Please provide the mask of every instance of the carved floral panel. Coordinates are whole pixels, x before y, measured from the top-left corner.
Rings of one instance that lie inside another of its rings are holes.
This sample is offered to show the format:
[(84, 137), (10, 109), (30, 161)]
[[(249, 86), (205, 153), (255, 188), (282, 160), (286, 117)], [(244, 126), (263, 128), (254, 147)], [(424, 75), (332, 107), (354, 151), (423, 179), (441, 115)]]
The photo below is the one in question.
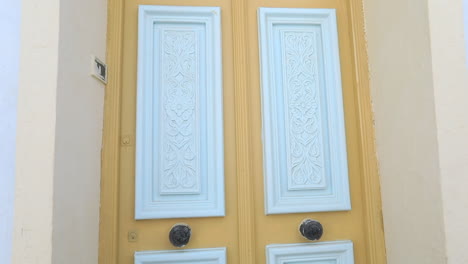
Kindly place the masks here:
[(259, 15), (261, 83), (262, 107), (263, 158), (265, 189), (265, 214), (274, 214), (347, 210), (351, 209), (349, 193), (349, 187), (342, 93), (338, 40), (335, 10), (330, 9), (259, 8)]
[(161, 153), (160, 190), (162, 194), (195, 193), (200, 193), (200, 170), (199, 166), (200, 156), (200, 142), (198, 141), (200, 133), (198, 124), (199, 116), (198, 108), (199, 101), (197, 92), (200, 88), (198, 79), (199, 71), (197, 64), (199, 60), (199, 50), (196, 31), (168, 30), (163, 32), (162, 48), (163, 60), (162, 64), (163, 78), (162, 88), (164, 92), (162, 105), (164, 114), (162, 146)]
[(320, 98), (318, 68), (317, 41), (315, 32), (308, 32), (286, 31), (281, 34), (283, 56), (285, 64), (283, 83), (284, 87), (284, 102), (287, 107), (285, 108), (287, 157), (288, 177), (288, 186), (290, 190), (298, 189), (319, 188), (325, 185), (322, 140), (322, 132), (320, 106)]
[(221, 46), (220, 17), (220, 7), (151, 6), (140, 5), (139, 12), (138, 66), (137, 112), (135, 218), (140, 219), (223, 216), (225, 211), (224, 206), (224, 167)]

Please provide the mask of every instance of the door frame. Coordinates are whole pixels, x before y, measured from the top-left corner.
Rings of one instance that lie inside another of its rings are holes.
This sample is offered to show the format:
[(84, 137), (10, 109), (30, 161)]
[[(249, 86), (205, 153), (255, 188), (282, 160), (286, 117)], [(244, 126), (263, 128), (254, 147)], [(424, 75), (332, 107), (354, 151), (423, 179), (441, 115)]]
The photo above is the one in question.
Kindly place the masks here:
[[(120, 152), (121, 148), (134, 143), (134, 138), (120, 133), (121, 96), (122, 80), (123, 20), (125, 0), (108, 0), (107, 52), (108, 76), (108, 83), (106, 87), (104, 107), (104, 126), (103, 131), (101, 181), (99, 241), (99, 264), (117, 264), (119, 232), (118, 234)], [(362, 155), (360, 159), (363, 180), (362, 185), (364, 192), (363, 206), (365, 213), (367, 259), (373, 264), (386, 264), (386, 259), (380, 189), (380, 183), (375, 148), (375, 138), (370, 91), (368, 62), (364, 28), (364, 16), (362, 0), (348, 0), (348, 7), (353, 45), (353, 55), (355, 67), (354, 83), (358, 116), (360, 141), (359, 145)], [(248, 120), (249, 116), (248, 81), (248, 71), (239, 67), (234, 67), (234, 72), (236, 139), (236, 153), (245, 153), (236, 157), (236, 164), (238, 172), (239, 216), (239, 241), (245, 241), (239, 245), (240, 260), (241, 264), (255, 264), (255, 253), (253, 241), (253, 206), (250, 202), (252, 197), (250, 158), (248, 154), (250, 129)], [(233, 34), (245, 32), (247, 25), (244, 11), (248, 0), (232, 0)], [(243, 48), (247, 42), (245, 34), (238, 34), (239, 38), (234, 39), (234, 65), (243, 65), (247, 58), (247, 51)]]

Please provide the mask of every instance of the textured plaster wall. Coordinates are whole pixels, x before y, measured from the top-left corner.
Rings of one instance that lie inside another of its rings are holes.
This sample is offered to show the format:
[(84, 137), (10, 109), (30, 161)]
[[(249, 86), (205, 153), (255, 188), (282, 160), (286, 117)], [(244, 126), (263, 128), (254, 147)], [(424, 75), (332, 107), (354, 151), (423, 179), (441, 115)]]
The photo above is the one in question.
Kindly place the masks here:
[(16, 114), (18, 83), (20, 32), (20, 16), (21, 10), (20, 1), (6, 1), (0, 10), (0, 35), (3, 41), (0, 42), (0, 140), (0, 244), (0, 263), (9, 264), (11, 261), (14, 197), (15, 161)]
[(449, 264), (455, 264), (468, 263), (468, 251), (466, 247), (466, 239), (468, 235), (468, 197), (467, 193), (468, 179), (468, 66), (466, 62), (466, 55), (464, 33), (463, 0), (429, 0), (429, 19), (431, 39), (433, 77), (439, 151), (439, 158), (446, 238), (447, 259)]
[(427, 0), (364, 0), (372, 95), (374, 107), (377, 151), (380, 167), (384, 222), (388, 260), (389, 264), (423, 263), (428, 264), (440, 264), (445, 263), (446, 252), (441, 187), (441, 174), (439, 164), (439, 151), (435, 107), (431, 42)]
[(89, 264), (97, 263), (98, 255), (100, 179), (100, 155), (102, 139), (103, 109), (105, 86), (90, 75), (91, 54), (95, 54), (104, 61), (106, 48), (107, 6), (107, 0), (61, 0), (60, 10), (59, 67), (57, 90), (57, 117), (55, 150), (54, 199), (53, 224), (53, 263), (80, 264), (84, 263)]

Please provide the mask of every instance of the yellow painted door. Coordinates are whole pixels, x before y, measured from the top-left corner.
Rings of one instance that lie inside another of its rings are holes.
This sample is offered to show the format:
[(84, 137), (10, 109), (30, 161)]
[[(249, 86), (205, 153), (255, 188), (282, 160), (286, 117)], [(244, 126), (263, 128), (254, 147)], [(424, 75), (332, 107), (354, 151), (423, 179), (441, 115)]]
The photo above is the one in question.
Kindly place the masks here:
[[(230, 13), (231, 5), (230, 1), (208, 0), (186, 0), (182, 1), (162, 0), (151, 1), (127, 0), (124, 7), (123, 54), (122, 67), (123, 77), (122, 84), (121, 133), (123, 138), (128, 137), (131, 143), (127, 147), (123, 147), (121, 151), (119, 221), (119, 263), (134, 263), (134, 252), (154, 250), (175, 249), (169, 240), (168, 236), (172, 226), (178, 223), (186, 223), (192, 228), (190, 243), (183, 249), (228, 247), (229, 252), (228, 259), (229, 263), (239, 263), (238, 254), (237, 210), (236, 175), (236, 159), (233, 76), (232, 26)], [(223, 90), (224, 98), (223, 102), (224, 120), (224, 141), (225, 201), (226, 212), (224, 217), (196, 218), (180, 218), (135, 220), (135, 176), (137, 108), (137, 64), (138, 42), (138, 11), (140, 5), (168, 5), (191, 6), (220, 6), (222, 11), (222, 32)], [(129, 236), (132, 236), (132, 232), (136, 233), (136, 241), (129, 243)]]
[[(313, 219), (319, 221), (323, 226), (324, 232), (320, 241), (352, 240), (354, 244), (354, 251), (355, 263), (370, 263), (366, 256), (365, 236), (366, 232), (365, 217), (362, 200), (363, 196), (360, 160), (358, 122), (356, 102), (356, 93), (353, 80), (355, 69), (353, 63), (353, 46), (349, 15), (350, 1), (336, 0), (280, 0), (276, 1), (260, 0), (248, 0), (248, 25), (256, 25), (258, 18), (257, 10), (261, 7), (292, 8), (315, 8), (336, 9), (339, 45), (343, 98), (345, 118), (348, 165), (352, 210), (346, 211), (311, 213), (302, 213), (265, 215), (264, 204), (264, 190), (262, 144), (262, 125), (260, 80), (259, 49), (249, 49), (248, 63), (250, 67), (249, 97), (251, 101), (251, 141), (252, 174), (254, 178), (255, 226), (256, 263), (266, 263), (265, 247), (270, 244), (302, 243), (307, 242), (298, 231), (299, 226), (304, 219)], [(248, 39), (250, 47), (258, 47), (258, 27), (248, 26)]]
[[(266, 263), (266, 246), (274, 244), (318, 243), (308, 241), (298, 232), (299, 226), (304, 219), (313, 219), (322, 223), (324, 232), (319, 242), (349, 240), (353, 242), (354, 263), (370, 263), (371, 259), (383, 259), (375, 256), (384, 254), (370, 249), (369, 234), (376, 231), (371, 228), (377, 220), (369, 211), (369, 192), (364, 190), (365, 182), (363, 160), (368, 160), (362, 146), (365, 136), (360, 105), (365, 98), (360, 98), (356, 78), (359, 69), (365, 61), (357, 61), (356, 50), (364, 48), (357, 46), (354, 36), (361, 35), (360, 28), (353, 28), (353, 9), (357, 6), (350, 0), (158, 0), (125, 0), (122, 6), (122, 52), (110, 53), (110, 56), (121, 57), (121, 83), (117, 84), (121, 93), (119, 111), (121, 145), (119, 151), (117, 213), (115, 219), (117, 238), (117, 251), (112, 251), (118, 263), (125, 264), (134, 263), (134, 253), (144, 251), (177, 250), (169, 241), (168, 236), (172, 226), (178, 223), (186, 223), (192, 228), (192, 235), (189, 243), (184, 249), (227, 248), (227, 263), (252, 264)], [(135, 219), (135, 200), (137, 156), (137, 112), (138, 48), (139, 5), (220, 7), (222, 55), (222, 91), (224, 162), (224, 185), (225, 215), (211, 217), (187, 217), (156, 219)], [(350, 197), (352, 209), (343, 211), (266, 214), (265, 201), (264, 143), (262, 133), (262, 96), (258, 11), (260, 7), (324, 9), (336, 9), (345, 128)], [(103, 248), (113, 246), (105, 244), (105, 239), (101, 234), (101, 260), (106, 258)], [(377, 245), (383, 243), (378, 235)], [(108, 210), (104, 202), (102, 212)]]

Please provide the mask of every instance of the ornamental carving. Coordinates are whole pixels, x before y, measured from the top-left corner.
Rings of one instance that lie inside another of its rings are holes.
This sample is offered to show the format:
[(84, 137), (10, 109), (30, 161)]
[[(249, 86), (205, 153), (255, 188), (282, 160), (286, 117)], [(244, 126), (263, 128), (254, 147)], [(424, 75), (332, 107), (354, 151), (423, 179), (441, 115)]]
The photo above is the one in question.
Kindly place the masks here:
[(199, 192), (199, 148), (198, 137), (199, 133), (197, 123), (198, 110), (197, 106), (198, 100), (198, 59), (199, 55), (196, 31), (184, 31), (168, 30), (163, 32), (162, 45), (163, 45), (162, 54), (163, 106), (162, 112), (163, 116), (162, 129), (162, 174), (160, 180), (160, 192), (167, 194), (190, 193)]
[(319, 83), (318, 70), (317, 41), (315, 32), (309, 32), (292, 31), (288, 32), (283, 32), (283, 57), (285, 61), (284, 77), (285, 119), (287, 145), (288, 173), (288, 185), (289, 189), (304, 189), (321, 187), (324, 183), (324, 169), (321, 123)]

